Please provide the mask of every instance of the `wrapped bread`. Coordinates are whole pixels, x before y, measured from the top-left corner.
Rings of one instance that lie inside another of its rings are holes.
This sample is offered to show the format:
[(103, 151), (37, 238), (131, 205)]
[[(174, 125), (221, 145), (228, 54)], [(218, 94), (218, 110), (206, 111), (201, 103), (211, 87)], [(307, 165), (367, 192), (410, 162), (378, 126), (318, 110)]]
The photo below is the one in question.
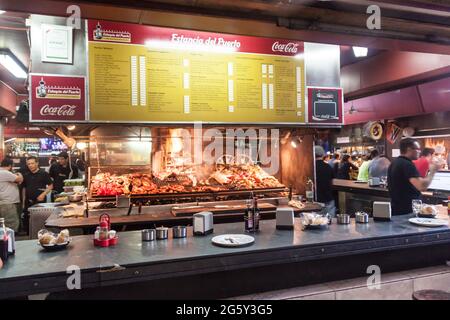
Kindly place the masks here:
[(55, 241), (57, 245), (58, 244), (61, 244), (67, 242), (69, 239), (69, 231), (67, 229), (63, 229), (58, 235)]
[(47, 233), (43, 235), (39, 238), (39, 241), (41, 245), (47, 245), (54, 244), (56, 243), (56, 239), (51, 233)]
[(423, 215), (435, 215), (437, 212), (436, 208), (434, 206), (428, 205), (426, 205), (422, 207), (422, 211), (421, 209)]

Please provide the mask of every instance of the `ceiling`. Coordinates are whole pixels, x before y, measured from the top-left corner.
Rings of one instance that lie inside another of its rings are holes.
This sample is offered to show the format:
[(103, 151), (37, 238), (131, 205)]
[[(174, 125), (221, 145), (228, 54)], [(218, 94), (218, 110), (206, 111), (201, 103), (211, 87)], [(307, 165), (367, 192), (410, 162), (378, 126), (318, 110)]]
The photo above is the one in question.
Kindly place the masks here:
[[(397, 0), (375, 1), (350, 0), (330, 1), (300, 0), (164, 0), (97, 0), (91, 1), (77, 0), (83, 18), (100, 18), (128, 22), (170, 26), (220, 32), (264, 36), (276, 36), (328, 43), (341, 44), (341, 67), (362, 60), (353, 56), (351, 45), (359, 45), (369, 47), (368, 58), (386, 50), (404, 50), (441, 53), (450, 54), (450, 1), (436, 0), (419, 0), (409, 1)], [(38, 1), (20, 0), (11, 1), (0, 0), (0, 9), (8, 11), (0, 16), (0, 48), (9, 48), (25, 66), (29, 66), (29, 48), (25, 24), (25, 20), (29, 12), (61, 16), (66, 15), (67, 6), (75, 1), (57, 0), (53, 1), (47, 0)], [(381, 8), (382, 30), (370, 30), (366, 28), (366, 21), (369, 16), (366, 12), (367, 7), (374, 4)], [(21, 95), (27, 93), (25, 80), (18, 80), (0, 65), (0, 80), (6, 83)], [(184, 14), (182, 20), (179, 14)]]
[[(450, 2), (441, 0), (416, 0), (412, 1), (400, 0), (374, 1), (352, 0), (326, 1), (304, 0), (207, 0), (120, 0), (97, 0), (85, 1), (81, 0), (80, 3), (88, 3), (105, 4), (143, 10), (158, 10), (206, 15), (249, 19), (264, 21), (268, 21), (287, 28), (365, 36), (370, 37), (377, 36), (398, 39), (423, 41), (433, 43), (450, 44)], [(366, 26), (366, 22), (369, 15), (366, 12), (369, 5), (376, 5), (381, 9), (382, 19), (382, 30), (369, 30)], [(57, 2), (68, 2), (61, 0)]]
[[(25, 20), (28, 16), (28, 14), (11, 12), (6, 12), (0, 15), (0, 49), (9, 49), (25, 67), (29, 66), (30, 51), (25, 24)], [(6, 84), (19, 94), (27, 94), (26, 83), (26, 79), (17, 79), (6, 69), (0, 64), (0, 80)]]

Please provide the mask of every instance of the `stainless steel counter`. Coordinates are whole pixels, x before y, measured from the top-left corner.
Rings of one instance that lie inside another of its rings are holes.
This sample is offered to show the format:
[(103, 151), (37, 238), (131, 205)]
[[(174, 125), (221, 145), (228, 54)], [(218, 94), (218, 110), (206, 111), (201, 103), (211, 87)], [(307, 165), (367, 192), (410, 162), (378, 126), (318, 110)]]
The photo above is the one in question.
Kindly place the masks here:
[[(223, 248), (215, 246), (211, 243), (211, 238), (216, 235), (228, 233), (243, 233), (244, 223), (219, 224), (214, 226), (214, 234), (203, 237), (194, 237), (190, 229), (188, 238), (147, 242), (141, 242), (140, 231), (135, 231), (119, 233), (119, 242), (117, 246), (106, 248), (93, 247), (92, 236), (76, 236), (66, 250), (55, 252), (46, 252), (34, 240), (17, 242), (16, 255), (9, 260), (0, 272), (0, 298), (47, 292), (66, 291), (67, 268), (74, 265), (80, 267), (82, 288), (103, 288), (107, 286), (128, 284), (159, 279), (167, 279), (182, 277), (256, 268), (275, 268), (279, 265), (319, 260), (336, 257), (346, 257), (377, 252), (381, 254), (391, 251), (450, 244), (450, 227), (426, 228), (413, 225), (407, 221), (410, 216), (397, 216), (390, 222), (371, 222), (367, 225), (352, 224), (348, 225), (333, 224), (322, 230), (300, 230), (300, 220), (296, 219), (295, 229), (291, 231), (275, 230), (275, 220), (261, 221), (261, 231), (255, 235), (255, 242), (251, 247), (237, 248)], [(350, 269), (352, 260), (345, 258)], [(449, 255), (447, 249), (442, 255)]]

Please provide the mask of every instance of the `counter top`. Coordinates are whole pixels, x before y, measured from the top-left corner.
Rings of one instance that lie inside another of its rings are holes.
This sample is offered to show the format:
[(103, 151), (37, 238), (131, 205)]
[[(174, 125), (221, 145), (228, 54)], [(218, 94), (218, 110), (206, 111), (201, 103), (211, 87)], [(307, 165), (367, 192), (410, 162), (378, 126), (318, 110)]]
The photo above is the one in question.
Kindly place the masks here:
[[(0, 298), (35, 293), (66, 290), (67, 267), (75, 265), (81, 269), (83, 287), (96, 287), (114, 284), (127, 283), (185, 275), (200, 274), (228, 270), (247, 268), (362, 253), (431, 245), (441, 243), (450, 243), (450, 230), (448, 226), (433, 228), (420, 227), (407, 222), (411, 215), (393, 217), (392, 222), (376, 222), (372, 220), (366, 225), (355, 224), (353, 219), (351, 225), (338, 225), (334, 223), (322, 230), (301, 230), (300, 221), (296, 217), (294, 230), (275, 230), (275, 220), (264, 220), (260, 222), (260, 233), (254, 234), (255, 242), (252, 246), (241, 248), (223, 248), (215, 246), (211, 243), (211, 238), (217, 235), (229, 233), (243, 233), (243, 223), (234, 223), (214, 225), (214, 234), (202, 237), (192, 236), (192, 229), (188, 230), (189, 237), (182, 239), (172, 239), (148, 242), (141, 242), (141, 231), (119, 232), (119, 242), (116, 246), (107, 248), (93, 247), (92, 236), (75, 236), (66, 250), (54, 252), (46, 252), (38, 245), (36, 240), (18, 241), (16, 247), (16, 255), (9, 260), (0, 272)], [(449, 219), (446, 214), (441, 216)]]
[[(389, 191), (387, 188), (377, 187), (370, 187), (368, 182), (358, 182), (355, 180), (333, 179), (332, 185), (334, 190), (341, 191), (349, 191), (368, 194), (372, 195), (383, 196), (389, 198)], [(422, 192), (422, 195), (428, 197), (433, 197), (433, 192)]]
[[(52, 214), (46, 221), (45, 226), (49, 228), (69, 229), (74, 228), (95, 228), (99, 223), (99, 216), (103, 213), (108, 213), (111, 217), (111, 224), (115, 226), (134, 225), (139, 225), (155, 223), (165, 223), (192, 224), (192, 214), (189, 216), (175, 216), (170, 211), (152, 210), (151, 206), (143, 207), (143, 214), (137, 214), (137, 207), (133, 207), (132, 214), (128, 216), (126, 214), (129, 208), (100, 209), (90, 210), (89, 217), (65, 218), (58, 217), (58, 214)], [(230, 212), (214, 214), (214, 219), (222, 221), (228, 220), (226, 219), (243, 217), (243, 211), (239, 212)], [(306, 203), (305, 208), (301, 209), (293, 208), (296, 213), (307, 211), (317, 211), (321, 208), (319, 204), (313, 203)], [(267, 211), (264, 207), (264, 202), (259, 206), (264, 208), (260, 213), (263, 217), (269, 214), (274, 214), (276, 206), (268, 204)], [(205, 204), (203, 211), (210, 211)]]
[(387, 188), (375, 187), (370, 187), (368, 183), (356, 182), (356, 180), (333, 179), (333, 189), (340, 191), (357, 191), (361, 193), (365, 193), (369, 192), (371, 194), (375, 195), (379, 195), (389, 197), (389, 192)]

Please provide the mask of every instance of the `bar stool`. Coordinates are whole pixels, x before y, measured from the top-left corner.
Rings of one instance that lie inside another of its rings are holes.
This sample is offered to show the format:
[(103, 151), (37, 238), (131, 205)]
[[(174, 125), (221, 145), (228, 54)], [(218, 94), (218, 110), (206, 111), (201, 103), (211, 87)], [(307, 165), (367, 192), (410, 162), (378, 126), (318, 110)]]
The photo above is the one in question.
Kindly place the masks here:
[(415, 291), (412, 296), (413, 300), (450, 300), (450, 293), (448, 292), (443, 291), (439, 290), (418, 290), (420, 291)]

